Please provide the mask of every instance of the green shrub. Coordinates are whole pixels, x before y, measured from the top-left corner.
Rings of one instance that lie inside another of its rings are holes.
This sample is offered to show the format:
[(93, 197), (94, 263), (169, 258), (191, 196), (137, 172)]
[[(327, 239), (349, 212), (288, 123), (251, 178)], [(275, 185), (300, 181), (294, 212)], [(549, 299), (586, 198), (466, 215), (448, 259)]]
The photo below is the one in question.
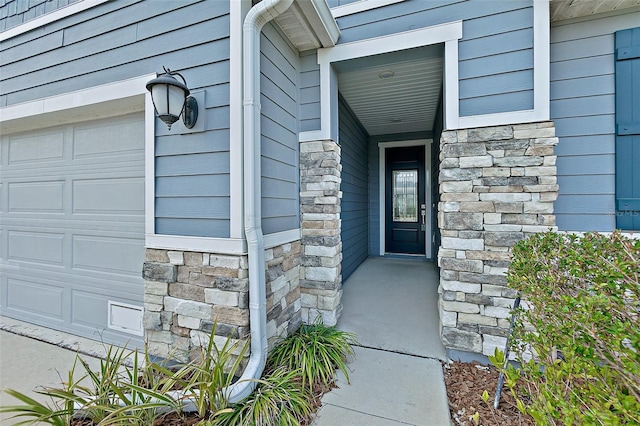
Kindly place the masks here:
[(535, 235), (516, 244), (513, 249), (513, 259), (507, 277), (508, 286), (518, 291), (527, 305), (527, 309), (517, 309), (512, 349), (522, 363), (520, 372), (511, 368), (507, 373), (507, 385), (518, 399), (514, 387), (521, 373), (526, 395), (519, 394), (518, 407), (530, 414), (540, 425), (623, 425), (640, 424), (640, 245), (640, 241), (629, 239), (617, 232), (609, 236), (591, 233), (580, 236), (548, 232)]

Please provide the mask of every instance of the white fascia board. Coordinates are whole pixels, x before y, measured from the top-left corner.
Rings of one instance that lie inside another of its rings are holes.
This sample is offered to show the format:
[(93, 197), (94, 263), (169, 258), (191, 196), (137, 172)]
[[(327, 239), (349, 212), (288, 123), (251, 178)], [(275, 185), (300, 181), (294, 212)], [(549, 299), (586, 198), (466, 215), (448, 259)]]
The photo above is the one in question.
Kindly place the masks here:
[(144, 98), (146, 92), (145, 85), (149, 79), (155, 78), (155, 74), (142, 76), (94, 87), (0, 108), (0, 134), (4, 135), (70, 123), (73, 123), (143, 111), (145, 103)]
[(140, 95), (144, 95), (147, 91), (145, 86), (147, 81), (156, 77), (156, 73), (117, 82), (102, 85), (63, 94), (40, 99), (6, 107), (0, 108), (0, 122), (7, 124), (15, 120), (19, 120), (38, 115), (59, 112), (81, 107), (86, 108), (94, 105)]
[(264, 235), (264, 241), (265, 249), (272, 248), (278, 246), (296, 241), (301, 239), (301, 229), (296, 229), (275, 233)]
[(220, 254), (242, 255), (247, 253), (246, 241), (242, 239), (201, 237), (147, 234), (145, 240), (145, 248), (184, 251), (204, 252)]
[(401, 2), (406, 0), (360, 0), (355, 2), (340, 6), (335, 7), (330, 10), (334, 18), (337, 18), (385, 6)]
[(358, 41), (341, 44), (334, 47), (318, 49), (318, 64), (321, 64), (369, 56), (403, 50), (440, 43), (451, 40), (457, 40), (462, 38), (462, 20), (414, 30)]
[(1, 32), (0, 33), (0, 42), (4, 41), (35, 29), (49, 24), (75, 14), (99, 5), (111, 0), (81, 0), (46, 14), (34, 19), (30, 20), (25, 23)]

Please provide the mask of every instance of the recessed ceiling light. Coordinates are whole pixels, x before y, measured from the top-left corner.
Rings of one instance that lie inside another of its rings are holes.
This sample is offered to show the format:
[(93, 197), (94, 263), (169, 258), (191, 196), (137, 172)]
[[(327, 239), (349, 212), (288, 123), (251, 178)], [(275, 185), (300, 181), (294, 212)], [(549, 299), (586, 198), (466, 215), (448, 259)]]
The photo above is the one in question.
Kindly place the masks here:
[(379, 78), (384, 79), (392, 78), (395, 74), (393, 71), (389, 70), (384, 70), (379, 73)]

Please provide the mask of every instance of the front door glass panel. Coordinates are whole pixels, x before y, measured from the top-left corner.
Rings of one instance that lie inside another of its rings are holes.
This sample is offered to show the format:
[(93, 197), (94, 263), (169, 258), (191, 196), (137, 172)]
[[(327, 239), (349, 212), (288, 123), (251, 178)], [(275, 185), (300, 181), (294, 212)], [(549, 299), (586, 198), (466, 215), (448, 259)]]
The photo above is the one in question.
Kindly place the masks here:
[(412, 170), (393, 170), (392, 175), (393, 218), (393, 222), (412, 222), (414, 223), (418, 221), (418, 169)]

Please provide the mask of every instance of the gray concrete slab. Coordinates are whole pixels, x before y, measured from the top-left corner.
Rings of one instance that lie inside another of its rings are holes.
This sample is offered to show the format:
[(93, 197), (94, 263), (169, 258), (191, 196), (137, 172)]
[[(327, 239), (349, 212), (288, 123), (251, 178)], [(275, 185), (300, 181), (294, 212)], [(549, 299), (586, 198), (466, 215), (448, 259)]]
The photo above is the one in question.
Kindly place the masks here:
[[(34, 389), (45, 387), (60, 387), (61, 383), (67, 379), (68, 373), (73, 367), (76, 357), (76, 352), (51, 344), (5, 331), (0, 331), (0, 389), (10, 388), (24, 393), (42, 403), (49, 403), (52, 407), (51, 401), (45, 396), (36, 393)], [(0, 392), (0, 405), (12, 405), (20, 402), (4, 392)], [(93, 368), (99, 368), (99, 360), (90, 356), (82, 355), (83, 359), (87, 361)], [(9, 425), (14, 423), (18, 420), (6, 420), (11, 416), (7, 414), (0, 414), (0, 423)], [(84, 371), (80, 365), (78, 372)]]
[(380, 350), (355, 347), (356, 357), (349, 365), (351, 370), (349, 374), (351, 383), (347, 385), (345, 377), (339, 372), (337, 376), (337, 388), (323, 396), (323, 407), (314, 421), (314, 426), (359, 425), (379, 424), (384, 425), (406, 424), (420, 426), (445, 426), (450, 424), (446, 392), (441, 364), (438, 360), (428, 359), (405, 355)]
[(338, 324), (339, 329), (356, 333), (360, 344), (367, 347), (377, 348), (420, 356), (446, 360), (446, 354), (439, 335), (438, 292), (439, 279), (433, 262), (391, 258), (369, 258), (354, 272), (344, 284), (342, 300), (343, 312)]

